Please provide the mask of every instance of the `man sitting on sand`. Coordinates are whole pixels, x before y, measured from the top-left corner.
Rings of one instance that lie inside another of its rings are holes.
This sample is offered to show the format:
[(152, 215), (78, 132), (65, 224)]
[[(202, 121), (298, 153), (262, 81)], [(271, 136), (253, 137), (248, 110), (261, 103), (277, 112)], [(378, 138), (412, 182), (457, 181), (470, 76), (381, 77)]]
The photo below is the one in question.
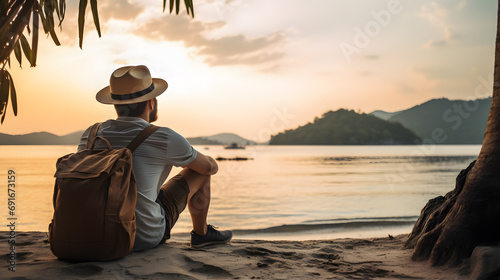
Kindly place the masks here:
[[(134, 250), (143, 250), (155, 247), (170, 238), (170, 233), (180, 214), (187, 205), (190, 213), (193, 226), (191, 234), (191, 247), (197, 248), (213, 244), (226, 243), (230, 241), (232, 237), (231, 231), (218, 231), (213, 225), (207, 225), (207, 216), (210, 200), (210, 177), (218, 172), (218, 166), (214, 159), (199, 152), (192, 147), (184, 137), (167, 127), (161, 127), (144, 141), (133, 153), (133, 168), (137, 183), (136, 227), (137, 226)], [(113, 72), (110, 79), (110, 85), (97, 92), (96, 99), (103, 104), (113, 104), (119, 118), (105, 121), (100, 125), (97, 135), (106, 138), (115, 149), (127, 146), (136, 135), (158, 118), (158, 107), (156, 98), (166, 90), (168, 85), (164, 79), (152, 78), (149, 69), (145, 66), (126, 66), (118, 69)], [(90, 127), (82, 134), (78, 150), (85, 150)], [(164, 184), (173, 166), (183, 166), (182, 171)], [(105, 148), (103, 141), (97, 141), (96, 148)]]

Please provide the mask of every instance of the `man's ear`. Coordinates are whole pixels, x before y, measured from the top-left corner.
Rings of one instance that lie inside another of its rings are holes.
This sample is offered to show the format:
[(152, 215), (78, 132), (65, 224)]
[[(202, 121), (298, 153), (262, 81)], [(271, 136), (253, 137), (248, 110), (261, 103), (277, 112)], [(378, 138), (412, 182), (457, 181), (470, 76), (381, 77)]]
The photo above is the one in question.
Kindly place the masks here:
[(152, 100), (151, 98), (148, 102), (148, 107), (151, 111), (154, 110), (154, 97)]

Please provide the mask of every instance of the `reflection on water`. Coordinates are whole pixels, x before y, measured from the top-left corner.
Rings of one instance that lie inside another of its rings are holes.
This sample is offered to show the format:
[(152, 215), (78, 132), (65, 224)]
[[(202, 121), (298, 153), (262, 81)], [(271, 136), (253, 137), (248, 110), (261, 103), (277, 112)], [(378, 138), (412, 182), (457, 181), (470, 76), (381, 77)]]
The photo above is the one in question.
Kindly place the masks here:
[(321, 164), (333, 165), (338, 164), (344, 165), (347, 164), (358, 164), (361, 162), (366, 161), (370, 163), (406, 163), (429, 162), (427, 163), (443, 162), (447, 163), (454, 162), (460, 162), (469, 161), (477, 156), (429, 156), (425, 157), (421, 156), (386, 156), (376, 157), (372, 156), (368, 157), (361, 156), (353, 157), (347, 157), (344, 156), (340, 157), (318, 157), (304, 158), (300, 161), (311, 162), (317, 162)]
[[(479, 152), (480, 146), (476, 145), (461, 146), (436, 146), (432, 147), (406, 146), (249, 146), (244, 150), (226, 150), (219, 146), (196, 146), (198, 150), (214, 157), (248, 157), (254, 160), (242, 161), (219, 161), (220, 171), (213, 179), (212, 200), (209, 215), (209, 222), (224, 228), (237, 229), (244, 236), (257, 236), (261, 232), (286, 235), (290, 234), (288, 225), (311, 232), (329, 236), (336, 232), (352, 232), (366, 227), (375, 228), (403, 225), (407, 231), (428, 199), (447, 193), (454, 187), (455, 178), (460, 170), (466, 168)], [(5, 182), (8, 169), (15, 169), (18, 175), (17, 200), (19, 230), (33, 230), (46, 231), (52, 215), (52, 196), (56, 158), (74, 150), (72, 146), (0, 146), (0, 169)], [(173, 232), (190, 232), (191, 226), (188, 214), (183, 212)], [(6, 192), (0, 192), (0, 200), (6, 201)], [(171, 177), (181, 169), (174, 168)], [(7, 210), (0, 214), (6, 220)], [(375, 219), (376, 223), (366, 223)]]

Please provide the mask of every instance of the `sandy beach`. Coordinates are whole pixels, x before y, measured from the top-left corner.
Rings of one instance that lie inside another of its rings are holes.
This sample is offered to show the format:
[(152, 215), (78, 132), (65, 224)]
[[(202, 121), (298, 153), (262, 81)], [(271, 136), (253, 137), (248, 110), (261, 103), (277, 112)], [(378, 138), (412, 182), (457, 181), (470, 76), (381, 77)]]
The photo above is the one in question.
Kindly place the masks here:
[(0, 274), (0, 279), (467, 279), (467, 275), (460, 275), (461, 268), (441, 267), (431, 267), (424, 262), (414, 262), (410, 260), (411, 250), (401, 249), (407, 235), (401, 235), (382, 238), (297, 241), (269, 241), (234, 239), (230, 244), (210, 247), (197, 250), (190, 249), (187, 236), (177, 237), (160, 246), (147, 251), (133, 253), (121, 259), (108, 262), (71, 262), (59, 260), (52, 255), (45, 232), (21, 232), (16, 234), (16, 263), (15, 272), (8, 270), (7, 260), (9, 251), (7, 232), (0, 232), (0, 250), (4, 260)]

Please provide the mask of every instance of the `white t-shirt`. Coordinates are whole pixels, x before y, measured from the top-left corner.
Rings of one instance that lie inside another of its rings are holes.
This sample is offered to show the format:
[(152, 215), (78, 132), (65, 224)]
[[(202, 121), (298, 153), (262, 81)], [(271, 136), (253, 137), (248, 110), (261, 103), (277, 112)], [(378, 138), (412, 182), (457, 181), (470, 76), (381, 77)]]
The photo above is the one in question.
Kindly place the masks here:
[[(173, 166), (186, 166), (197, 157), (197, 152), (183, 136), (166, 127), (161, 127), (144, 141), (133, 153), (133, 169), (136, 177), (137, 187), (136, 223), (137, 227), (134, 250), (142, 250), (152, 248), (159, 244), (164, 235), (165, 225), (164, 210), (156, 201), (161, 187), (166, 180)], [(126, 147), (138, 133), (150, 124), (140, 117), (119, 117), (115, 120), (108, 120), (102, 123), (96, 135), (103, 137), (110, 142), (111, 146), (116, 149)], [(78, 147), (79, 151), (85, 149), (91, 126), (83, 133)], [(95, 148), (100, 149), (106, 148), (104, 141), (97, 140)]]

